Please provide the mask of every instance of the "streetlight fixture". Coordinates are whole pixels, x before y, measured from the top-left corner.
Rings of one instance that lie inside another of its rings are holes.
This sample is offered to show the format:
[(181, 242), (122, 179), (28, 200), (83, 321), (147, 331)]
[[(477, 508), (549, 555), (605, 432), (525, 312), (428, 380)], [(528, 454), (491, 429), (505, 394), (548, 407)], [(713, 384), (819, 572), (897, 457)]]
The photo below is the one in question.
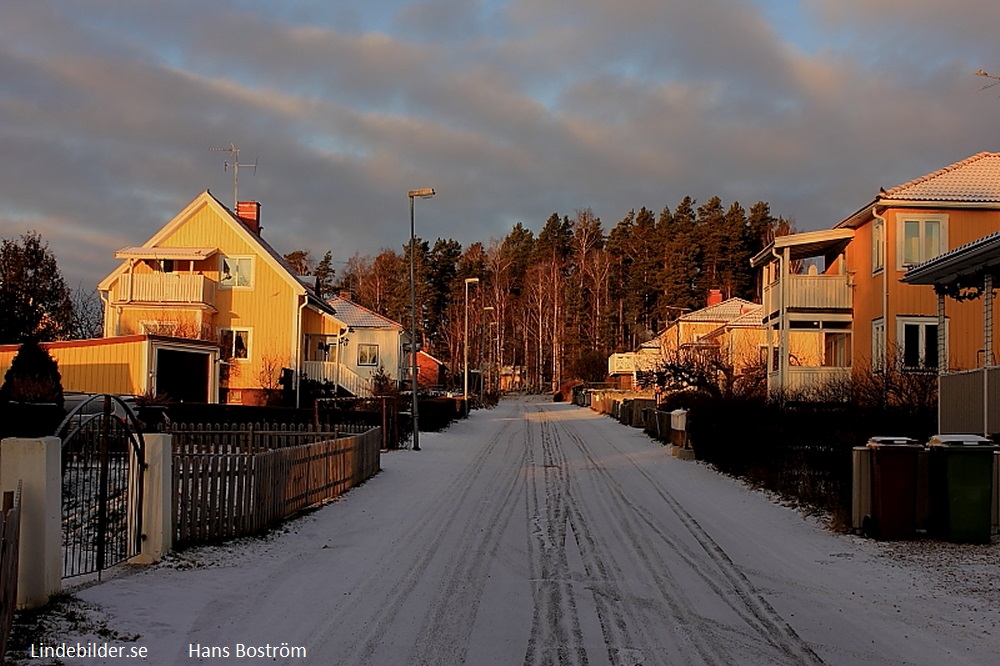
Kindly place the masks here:
[(411, 303), (411, 341), (410, 345), (411, 359), (412, 424), (413, 451), (419, 451), (418, 392), (417, 331), (416, 304), (415, 253), (414, 200), (418, 198), (426, 199), (433, 197), (436, 193), (433, 188), (424, 188), (408, 191), (410, 214), (410, 281)]
[(469, 290), (470, 284), (479, 284), (479, 278), (475, 277), (471, 278), (466, 278), (464, 282), (465, 286), (465, 306), (464, 329), (464, 376), (463, 397), (465, 401), (467, 415), (469, 411), (469, 392), (468, 385), (469, 381), (468, 362), (468, 341), (469, 319)]

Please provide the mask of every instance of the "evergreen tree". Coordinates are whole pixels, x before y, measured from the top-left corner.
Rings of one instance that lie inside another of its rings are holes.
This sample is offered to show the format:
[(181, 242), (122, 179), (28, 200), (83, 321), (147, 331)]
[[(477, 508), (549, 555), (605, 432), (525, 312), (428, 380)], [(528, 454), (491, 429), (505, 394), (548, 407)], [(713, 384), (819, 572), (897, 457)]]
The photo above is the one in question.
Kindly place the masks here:
[(700, 301), (696, 291), (702, 264), (703, 250), (698, 238), (694, 208), (695, 200), (686, 196), (677, 206), (671, 216), (661, 215), (659, 226), (659, 236), (661, 240), (663, 269), (660, 279), (661, 290), (665, 297), (661, 307), (665, 322), (669, 323), (684, 312), (700, 307)]
[(313, 273), (316, 279), (316, 289), (321, 299), (325, 300), (331, 298), (334, 294), (334, 288), (336, 272), (332, 265), (332, 251), (327, 251), (316, 267)]
[(427, 337), (429, 346), (440, 353), (439, 347), (448, 347), (449, 328), (455, 315), (449, 306), (456, 301), (456, 292), (461, 290), (462, 286), (458, 277), (458, 261), (462, 254), (462, 247), (456, 240), (439, 238), (435, 243), (427, 258), (427, 269), (424, 299)]

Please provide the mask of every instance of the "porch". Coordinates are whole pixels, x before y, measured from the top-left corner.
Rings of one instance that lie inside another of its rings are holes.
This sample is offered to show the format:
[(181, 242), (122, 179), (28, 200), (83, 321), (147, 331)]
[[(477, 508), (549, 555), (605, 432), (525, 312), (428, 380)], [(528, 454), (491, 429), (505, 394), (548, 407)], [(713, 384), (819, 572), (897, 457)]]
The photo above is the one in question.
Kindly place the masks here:
[(373, 393), (370, 380), (362, 377), (356, 373), (349, 367), (341, 363), (322, 361), (305, 361), (303, 369), (306, 377), (311, 380), (338, 385), (353, 395), (361, 397), (370, 397)]
[(779, 372), (771, 372), (768, 376), (768, 385), (775, 388), (783, 386), (784, 392), (791, 396), (802, 395), (807, 396), (825, 388), (841, 383), (845, 383), (851, 378), (851, 367), (802, 367), (790, 366), (786, 371), (783, 385), (780, 381)]

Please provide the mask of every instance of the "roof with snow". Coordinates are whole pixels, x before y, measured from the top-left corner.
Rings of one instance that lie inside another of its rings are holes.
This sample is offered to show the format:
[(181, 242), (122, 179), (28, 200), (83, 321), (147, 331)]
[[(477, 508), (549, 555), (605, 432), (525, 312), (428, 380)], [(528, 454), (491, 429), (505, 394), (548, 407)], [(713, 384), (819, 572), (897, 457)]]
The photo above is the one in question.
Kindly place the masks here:
[(760, 328), (763, 326), (762, 319), (762, 306), (754, 303), (753, 306), (745, 312), (732, 320), (727, 322), (710, 332), (704, 335), (701, 339), (706, 340), (720, 335), (726, 331), (736, 328), (748, 329), (751, 328)]
[(327, 300), (328, 305), (332, 308), (337, 319), (350, 327), (361, 328), (395, 328), (402, 329), (402, 325), (390, 319), (365, 308), (347, 299), (338, 296)]
[(731, 298), (717, 304), (684, 314), (679, 319), (687, 323), (698, 322), (729, 322), (752, 309), (760, 306), (741, 298)]
[(722, 325), (728, 324), (747, 315), (753, 316), (756, 312), (758, 326), (760, 322), (759, 312), (762, 306), (740, 298), (730, 298), (720, 303), (687, 313), (682, 316), (652, 339), (639, 345), (638, 349), (659, 349), (664, 336), (674, 329), (680, 322), (689, 323), (714, 323)]
[(880, 198), (896, 200), (925, 201), (982, 202), (1000, 202), (1000, 153), (982, 152), (944, 168), (888, 190), (880, 191)]
[(930, 204), (959, 204), (992, 207), (1000, 204), (1000, 153), (982, 152), (943, 168), (887, 190), (881, 188), (875, 199), (839, 223), (836, 227), (857, 227), (870, 218), (870, 210), (873, 205)]

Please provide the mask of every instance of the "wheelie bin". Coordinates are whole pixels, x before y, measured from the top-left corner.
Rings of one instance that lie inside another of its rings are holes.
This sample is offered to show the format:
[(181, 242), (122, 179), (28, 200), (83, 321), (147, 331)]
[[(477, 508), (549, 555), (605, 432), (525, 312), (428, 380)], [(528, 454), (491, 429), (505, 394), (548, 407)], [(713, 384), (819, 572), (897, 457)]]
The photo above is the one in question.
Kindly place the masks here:
[(929, 530), (931, 535), (942, 540), (958, 543), (990, 543), (992, 528), (993, 463), (996, 447), (991, 440), (981, 436), (968, 434), (948, 435), (936, 435), (929, 440), (930, 507)]
[(872, 451), (871, 515), (866, 517), (863, 527), (864, 534), (883, 540), (910, 540), (917, 536), (917, 527), (918, 457), (925, 448), (915, 440), (907, 437), (871, 437), (866, 444)]

